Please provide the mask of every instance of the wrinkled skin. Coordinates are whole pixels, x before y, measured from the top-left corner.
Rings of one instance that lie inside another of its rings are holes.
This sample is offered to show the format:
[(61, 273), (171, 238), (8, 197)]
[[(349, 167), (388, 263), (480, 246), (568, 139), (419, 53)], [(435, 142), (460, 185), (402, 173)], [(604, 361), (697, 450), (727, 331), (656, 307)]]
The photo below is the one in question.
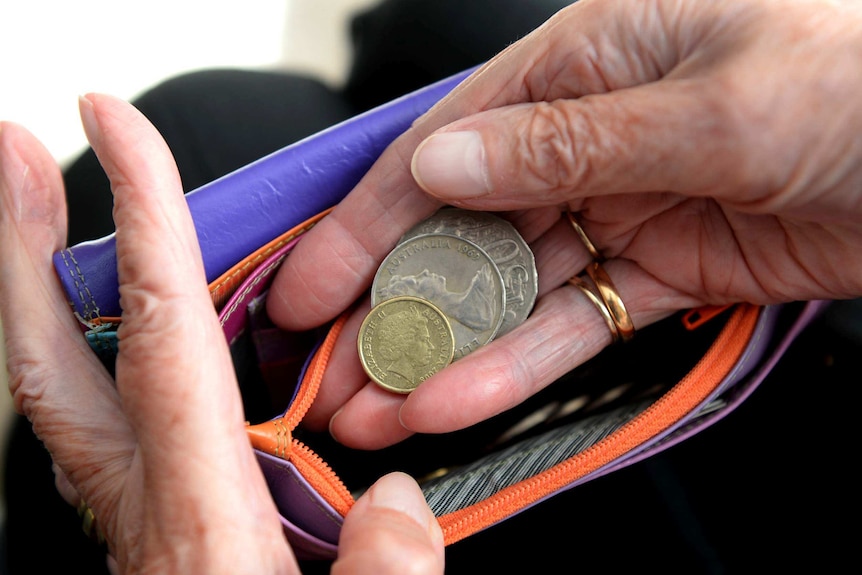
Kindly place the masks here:
[[(583, 0), (559, 12), (541, 28), (492, 59), (421, 119), (389, 148), (351, 194), (299, 244), (280, 271), (267, 306), (272, 318), (285, 329), (305, 329), (336, 317), (360, 299), (343, 334), (307, 425), (326, 429), (346, 445), (370, 449), (392, 444), (415, 432), (436, 433), (459, 429), (511, 408), (598, 352), (611, 341), (607, 326), (588, 300), (565, 280), (583, 270), (590, 257), (561, 214), (567, 207), (577, 214), (587, 234), (609, 260), (605, 265), (638, 329), (690, 306), (748, 301), (756, 304), (855, 297), (862, 293), (862, 117), (858, 63), (862, 57), (862, 17), (859, 2), (736, 0), (730, 2), (611, 0)], [(497, 212), (511, 220), (534, 249), (539, 273), (539, 299), (528, 322), (435, 375), (409, 396), (393, 396), (370, 384), (357, 359), (356, 332), (369, 304), (362, 298), (379, 264), (403, 232), (444, 204)]]
[[(300, 570), (284, 535), (277, 511), (247, 437), (242, 403), (226, 343), (208, 292), (200, 252), (173, 158), (159, 134), (133, 106), (107, 96), (91, 95), (81, 100), (81, 112), (87, 134), (112, 183), (123, 321), (115, 382), (91, 352), (69, 307), (52, 265), (52, 253), (64, 247), (66, 232), (65, 194), (59, 169), (44, 147), (23, 127), (7, 122), (0, 124), (0, 300), (11, 389), (17, 411), (27, 416), (53, 458), (59, 492), (74, 507), (82, 497), (91, 507), (108, 546), (112, 571), (126, 573), (291, 574)], [(443, 566), (442, 531), (414, 481), (401, 473), (383, 477), (356, 505), (345, 522), (335, 573), (442, 573)]]

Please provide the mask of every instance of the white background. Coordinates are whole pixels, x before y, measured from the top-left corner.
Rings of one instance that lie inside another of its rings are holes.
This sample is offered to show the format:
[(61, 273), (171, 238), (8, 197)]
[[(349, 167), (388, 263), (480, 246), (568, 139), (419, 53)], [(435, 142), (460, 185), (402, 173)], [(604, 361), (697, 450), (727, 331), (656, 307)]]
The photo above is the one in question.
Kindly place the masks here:
[(22, 123), (42, 141), (62, 165), (87, 145), (78, 119), (77, 96), (89, 92), (105, 92), (128, 100), (161, 80), (178, 73), (206, 67), (282, 67), (317, 71), (327, 82), (341, 82), (348, 52), (347, 14), (372, 0), (154, 0), (136, 3), (119, 0), (1, 0), (0, 13), (0, 119)]

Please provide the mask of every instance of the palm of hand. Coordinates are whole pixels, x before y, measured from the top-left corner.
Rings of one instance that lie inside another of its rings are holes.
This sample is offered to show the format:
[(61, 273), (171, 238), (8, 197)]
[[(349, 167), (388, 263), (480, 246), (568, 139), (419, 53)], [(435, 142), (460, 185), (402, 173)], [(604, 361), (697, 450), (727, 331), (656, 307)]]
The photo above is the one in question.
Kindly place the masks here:
[[(308, 425), (329, 428), (342, 442), (371, 449), (395, 442), (415, 432), (445, 432), (473, 424), (514, 405), (600, 351), (609, 341), (606, 325), (565, 280), (581, 271), (590, 259), (560, 214), (566, 207), (577, 213), (586, 232), (608, 260), (605, 265), (638, 328), (685, 308), (742, 301), (763, 304), (801, 299), (852, 297), (862, 290), (861, 234), (856, 217), (862, 175), (857, 133), (862, 118), (853, 95), (858, 92), (849, 47), (862, 46), (862, 38), (848, 22), (862, 21), (854, 5), (725, 3), (718, 6), (684, 1), (655, 4), (632, 3), (624, 19), (608, 17), (600, 2), (581, 1), (560, 12), (550, 23), (496, 57), (400, 138), (338, 209), (288, 259), (277, 289), (284, 301), (268, 306), (275, 319), (288, 328), (318, 323), (361, 296), (376, 265), (402, 232), (446, 202), (466, 209), (504, 211), (534, 249), (540, 278), (539, 300), (530, 319), (517, 329), (435, 375), (407, 398), (391, 396), (369, 385), (355, 357), (356, 327), (369, 306), (361, 302), (343, 332)], [(430, 176), (416, 150), (425, 155), (435, 141), (441, 142)], [(334, 290), (310, 274), (323, 263)], [(410, 175), (411, 160), (422, 175), (422, 191)], [(456, 140), (437, 139), (451, 133), (480, 135)], [(299, 285), (304, 292), (291, 303), (287, 294)], [(788, 50), (804, 36), (808, 50)]]

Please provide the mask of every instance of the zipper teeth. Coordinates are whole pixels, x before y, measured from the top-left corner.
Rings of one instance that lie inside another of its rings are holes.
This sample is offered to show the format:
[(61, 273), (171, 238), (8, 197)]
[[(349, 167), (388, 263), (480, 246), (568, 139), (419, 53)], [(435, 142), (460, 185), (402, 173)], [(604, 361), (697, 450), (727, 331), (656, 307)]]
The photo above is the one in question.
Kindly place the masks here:
[[(641, 439), (633, 439), (632, 435), (641, 435), (638, 428), (650, 429), (650, 437), (677, 421), (680, 416), (674, 414), (674, 406), (678, 404), (692, 408), (705, 396), (729, 370), (716, 362), (718, 358), (732, 354), (731, 366), (735, 363), (756, 324), (758, 307), (743, 305), (734, 313), (718, 338), (692, 371), (704, 370), (695, 375), (689, 374), (657, 401), (618, 430), (594, 445), (539, 474), (501, 491), (500, 494), (464, 509), (439, 517), (447, 546), (513, 513), (567, 485), (574, 480), (611, 462), (624, 453), (642, 443)], [(704, 381), (710, 384), (707, 392), (699, 391)]]
[(340, 514), (345, 516), (354, 502), (354, 498), (341, 480), (328, 464), (310, 448), (298, 439), (292, 438), (292, 447), (291, 460), (299, 469), (301, 475), (313, 486), (314, 490)]
[[(297, 468), (300, 474), (324, 500), (344, 517), (354, 502), (352, 495), (339, 477), (326, 462), (309, 447), (292, 436), (290, 460)], [(291, 432), (298, 425), (315, 399), (335, 343), (348, 317), (345, 313), (334, 322), (326, 337), (314, 355), (302, 380), (296, 397), (284, 415), (285, 425)]]
[(297, 396), (289, 408), (285, 416), (288, 428), (292, 431), (301, 422), (316, 397), (331, 354), (336, 341), (347, 319), (347, 314), (343, 314), (333, 325), (320, 347), (315, 353), (301, 382)]

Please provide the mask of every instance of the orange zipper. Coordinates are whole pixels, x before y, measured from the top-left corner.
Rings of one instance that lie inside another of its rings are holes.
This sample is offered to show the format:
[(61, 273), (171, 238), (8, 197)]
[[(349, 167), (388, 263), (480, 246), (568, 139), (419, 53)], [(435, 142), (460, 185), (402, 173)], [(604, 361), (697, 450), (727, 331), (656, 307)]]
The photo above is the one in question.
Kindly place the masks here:
[(687, 330), (691, 331), (695, 330), (733, 306), (730, 304), (720, 305), (704, 306), (692, 309), (684, 314), (682, 320), (683, 325)]
[(320, 347), (315, 353), (300, 384), (297, 395), (291, 403), (284, 415), (269, 421), (247, 427), (247, 432), (253, 447), (282, 459), (291, 461), (316, 492), (320, 494), (342, 516), (346, 514), (355, 501), (349, 491), (331, 467), (307, 446), (292, 436), (292, 432), (302, 420), (315, 398), (336, 340), (346, 322), (346, 313), (334, 323)]
[[(652, 405), (619, 429), (594, 445), (545, 471), (505, 489), (478, 503), (439, 517), (446, 545), (459, 541), (504, 519), (609, 463), (657, 435), (696, 408), (721, 382), (737, 362), (750, 340), (762, 307), (740, 303), (736, 308), (707, 352), (686, 376)], [(310, 363), (297, 397), (283, 417), (248, 428), (254, 447), (291, 461), (315, 490), (343, 516), (356, 502), (341, 480), (326, 462), (300, 441), (290, 437), (290, 433), (302, 419), (315, 397), (335, 341), (346, 320), (346, 314), (336, 322)]]
[(755, 328), (761, 307), (743, 304), (736, 309), (707, 353), (687, 375), (661, 398), (639, 415), (603, 440), (542, 473), (503, 490), (483, 501), (439, 518), (447, 546), (506, 518), (620, 457), (669, 427), (699, 405), (721, 382), (743, 353)]
[(247, 256), (210, 283), (208, 287), (216, 309), (220, 310), (239, 286), (257, 267), (261, 262), (286, 244), (309, 230), (331, 212), (333, 208), (328, 208), (294, 227), (280, 235)]
[(290, 460), (302, 476), (324, 500), (328, 502), (340, 515), (345, 516), (356, 501), (341, 480), (328, 464), (324, 461), (306, 445), (294, 438), (292, 444), (292, 450)]

